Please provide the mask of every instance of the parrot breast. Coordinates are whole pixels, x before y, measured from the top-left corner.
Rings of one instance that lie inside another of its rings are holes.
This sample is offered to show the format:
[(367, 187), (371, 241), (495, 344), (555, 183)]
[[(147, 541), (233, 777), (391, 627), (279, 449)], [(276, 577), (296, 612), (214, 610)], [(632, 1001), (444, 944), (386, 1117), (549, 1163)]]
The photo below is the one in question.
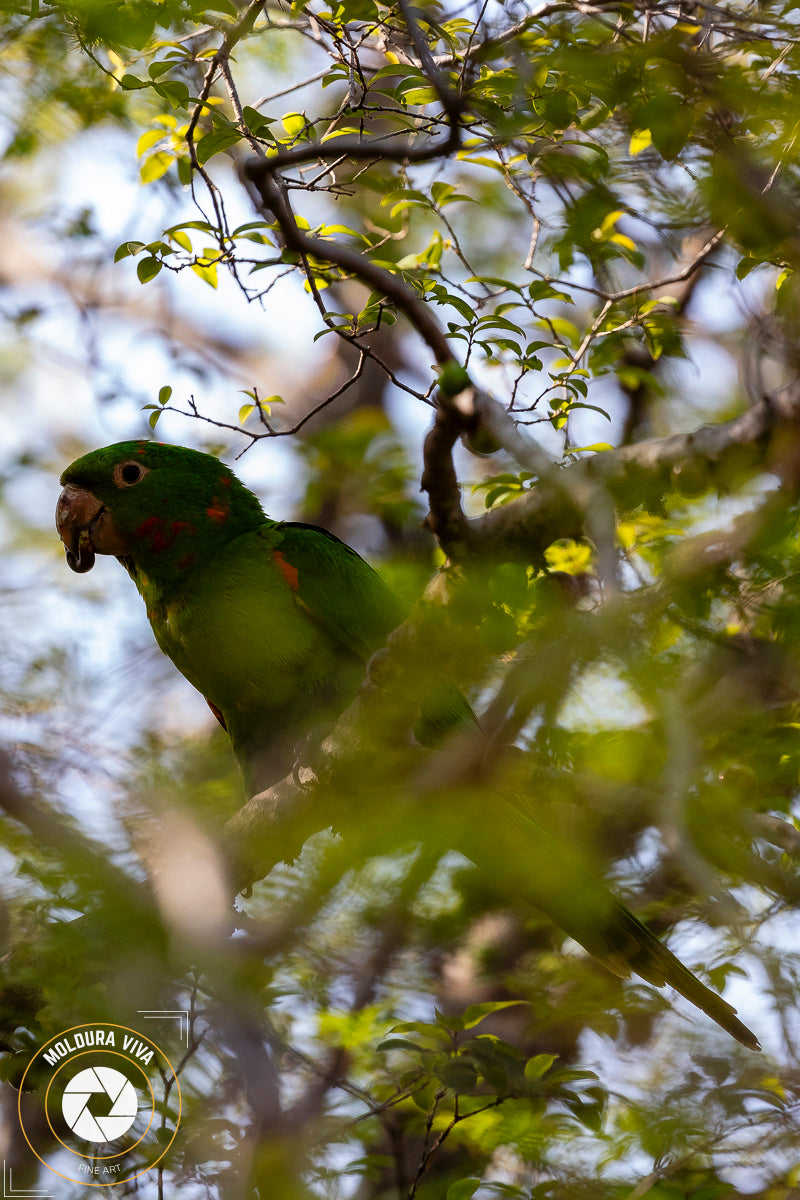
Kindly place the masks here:
[(167, 599), (144, 578), (138, 582), (158, 644), (183, 675), (200, 691), (226, 728), (249, 786), (264, 786), (292, 769), (295, 746), (311, 727), (333, 717), (355, 692), (363, 676), (364, 663), (311, 616), (287, 580), (285, 568), (271, 552), (271, 530), (245, 534), (217, 553), (204, 568), (190, 571), (178, 594)]

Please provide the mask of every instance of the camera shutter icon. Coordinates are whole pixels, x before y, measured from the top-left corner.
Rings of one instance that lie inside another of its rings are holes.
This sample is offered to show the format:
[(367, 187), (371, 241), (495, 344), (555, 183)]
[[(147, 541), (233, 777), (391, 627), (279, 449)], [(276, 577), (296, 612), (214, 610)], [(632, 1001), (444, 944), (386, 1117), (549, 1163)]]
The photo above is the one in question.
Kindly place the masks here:
[[(110, 1067), (98, 1066), (80, 1071), (70, 1080), (65, 1089), (62, 1100), (62, 1110), (64, 1118), (75, 1135), (87, 1141), (100, 1143), (113, 1141), (125, 1134), (135, 1121), (138, 1111), (138, 1100), (135, 1088), (129, 1079), (120, 1072)], [(98, 1095), (106, 1095), (111, 1102), (111, 1108), (105, 1116), (94, 1116), (89, 1109), (91, 1098)]]

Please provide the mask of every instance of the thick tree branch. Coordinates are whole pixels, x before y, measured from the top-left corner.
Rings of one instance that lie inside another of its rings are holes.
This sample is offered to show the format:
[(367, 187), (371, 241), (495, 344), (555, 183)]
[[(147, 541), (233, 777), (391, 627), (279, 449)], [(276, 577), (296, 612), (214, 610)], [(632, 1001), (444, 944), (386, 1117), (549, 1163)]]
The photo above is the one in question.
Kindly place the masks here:
[(424, 445), (424, 458), (425, 466), (421, 480), (421, 490), (428, 492), (430, 510), (425, 522), (443, 546), (448, 546), (454, 557), (463, 557), (460, 549), (469, 539), (469, 523), (462, 508), (460, 490), (452, 456), (453, 447), (462, 430), (462, 422), (458, 421), (451, 407), (440, 406), (431, 429), (426, 437)]
[[(436, 476), (454, 469), (446, 464), (446, 443), (441, 436), (431, 434), (426, 445), (424, 487), (428, 490), (431, 510), (427, 520), (449, 557), (515, 555), (534, 562), (555, 539), (586, 536), (589, 515), (601, 488), (618, 506), (632, 508), (649, 501), (656, 502), (669, 488), (682, 486), (683, 480), (699, 473), (710, 486), (762, 467), (780, 475), (793, 488), (800, 477), (795, 432), (800, 415), (800, 382), (755, 406), (733, 421), (702, 427), (694, 432), (640, 443), (597, 454), (560, 469), (548, 463), (535, 488), (518, 499), (471, 521), (453, 514), (454, 483), (452, 477), (446, 486), (435, 486)], [(476, 393), (476, 409), (487, 413), (483, 420), (501, 434), (501, 441), (516, 459), (529, 468), (543, 457), (539, 448), (517, 433), (509, 437), (492, 411), (495, 402)]]

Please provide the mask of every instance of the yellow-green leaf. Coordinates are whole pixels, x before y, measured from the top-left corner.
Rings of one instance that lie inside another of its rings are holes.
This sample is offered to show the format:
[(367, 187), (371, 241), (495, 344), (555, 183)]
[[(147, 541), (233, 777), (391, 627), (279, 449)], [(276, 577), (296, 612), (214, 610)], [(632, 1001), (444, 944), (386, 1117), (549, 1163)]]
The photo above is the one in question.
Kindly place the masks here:
[(446, 1194), (446, 1200), (470, 1200), (481, 1184), (481, 1178), (472, 1177), (459, 1180), (450, 1185)]
[(560, 539), (545, 550), (545, 559), (552, 570), (572, 575), (582, 574), (590, 568), (592, 553), (591, 548), (586, 544), (577, 542), (571, 539)]
[(190, 239), (184, 230), (173, 230), (168, 235), (170, 239), (186, 251), (190, 253), (192, 252), (192, 244)]
[(142, 183), (146, 184), (154, 181), (162, 177), (173, 163), (174, 159), (171, 153), (161, 151), (152, 155), (143, 162), (140, 169), (140, 178)]
[(137, 142), (136, 152), (138, 157), (142, 157), (145, 152), (164, 138), (165, 134), (163, 129), (150, 130), (141, 135)]
[(601, 223), (599, 229), (600, 234), (606, 236), (610, 234), (617, 222), (624, 214), (624, 210), (615, 210), (606, 214)]
[(291, 137), (295, 137), (300, 135), (306, 127), (306, 118), (303, 113), (293, 112), (285, 113), (281, 120), (285, 132)]
[(560, 338), (568, 343), (577, 345), (580, 339), (580, 335), (576, 326), (571, 322), (565, 318), (557, 317), (551, 317), (548, 322), (541, 322), (540, 325), (545, 328), (552, 328), (553, 332)]
[(652, 143), (652, 137), (650, 129), (642, 129), (634, 132), (631, 137), (629, 143), (628, 152), (631, 157), (635, 156), (649, 147)]
[(617, 537), (619, 542), (623, 549), (629, 550), (636, 544), (637, 538), (637, 530), (636, 525), (632, 522), (620, 522), (617, 527)]
[(201, 259), (191, 265), (193, 271), (211, 287), (216, 288), (218, 283), (217, 266), (215, 262), (209, 263), (205, 262)]

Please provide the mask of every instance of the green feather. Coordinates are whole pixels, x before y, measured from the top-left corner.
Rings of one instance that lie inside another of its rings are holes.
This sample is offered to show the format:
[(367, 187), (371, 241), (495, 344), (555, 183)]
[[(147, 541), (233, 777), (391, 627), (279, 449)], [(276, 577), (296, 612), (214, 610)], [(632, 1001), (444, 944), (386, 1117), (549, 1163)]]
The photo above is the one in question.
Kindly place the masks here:
[(406, 615), (402, 605), (376, 573), (357, 553), (333, 535), (316, 527), (300, 523), (282, 523), (277, 526), (278, 540), (275, 546), (287, 564), (297, 572), (296, 594), (316, 620), (336, 639), (365, 661), (386, 639), (389, 633), (401, 623)]

